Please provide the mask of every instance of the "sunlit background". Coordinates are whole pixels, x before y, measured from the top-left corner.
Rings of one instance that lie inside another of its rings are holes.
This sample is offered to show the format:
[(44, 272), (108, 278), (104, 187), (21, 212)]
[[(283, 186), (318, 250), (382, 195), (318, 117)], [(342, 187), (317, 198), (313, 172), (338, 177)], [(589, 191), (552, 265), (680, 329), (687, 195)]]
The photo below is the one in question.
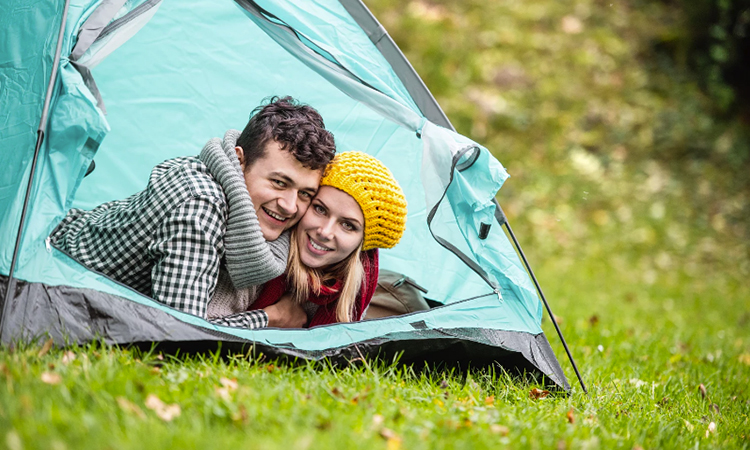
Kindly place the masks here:
[[(422, 76), (458, 131), (486, 145), (512, 174), (498, 197), (546, 289), (566, 297), (552, 301), (566, 308), (582, 303), (592, 312), (602, 300), (636, 302), (654, 287), (669, 289), (689, 284), (694, 291), (708, 289), (730, 298), (737, 319), (724, 323), (746, 327), (750, 314), (747, 278), (750, 273), (748, 246), (750, 207), (750, 95), (750, 5), (739, 1), (541, 0), (537, 1), (419, 0), (406, 3), (396, 0), (369, 0), (365, 1)], [(687, 299), (665, 296), (663, 304), (676, 306)], [(713, 308), (700, 309), (708, 314), (726, 314)], [(579, 289), (565, 290), (559, 285), (572, 283)]]

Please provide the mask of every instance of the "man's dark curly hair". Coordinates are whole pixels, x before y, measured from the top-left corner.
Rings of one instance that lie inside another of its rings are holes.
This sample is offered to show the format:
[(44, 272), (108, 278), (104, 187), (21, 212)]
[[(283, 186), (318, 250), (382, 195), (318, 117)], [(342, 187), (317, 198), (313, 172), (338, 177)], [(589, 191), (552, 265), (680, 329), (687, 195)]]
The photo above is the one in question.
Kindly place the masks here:
[(272, 140), (278, 142), (283, 149), (291, 152), (304, 167), (315, 170), (321, 170), (325, 168), (335, 155), (335, 144), (333, 135), (325, 129), (324, 121), (318, 112), (313, 108), (307, 105), (301, 104), (289, 96), (281, 97), (275, 96), (266, 100), (251, 113), (251, 118), (235, 144), (243, 149), (246, 162), (246, 170), (250, 168), (255, 162), (264, 156), (266, 144)]

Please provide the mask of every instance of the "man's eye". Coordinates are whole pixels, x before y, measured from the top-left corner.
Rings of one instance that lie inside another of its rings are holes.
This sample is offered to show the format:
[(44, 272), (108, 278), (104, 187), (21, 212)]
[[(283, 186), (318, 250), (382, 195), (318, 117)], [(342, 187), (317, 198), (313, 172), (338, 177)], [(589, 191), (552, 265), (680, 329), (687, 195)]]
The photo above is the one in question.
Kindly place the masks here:
[(302, 191), (298, 194), (304, 199), (309, 199), (311, 198), (311, 194), (309, 192), (305, 191)]
[(279, 187), (286, 187), (286, 183), (280, 180), (272, 180), (274, 184), (275, 184)]

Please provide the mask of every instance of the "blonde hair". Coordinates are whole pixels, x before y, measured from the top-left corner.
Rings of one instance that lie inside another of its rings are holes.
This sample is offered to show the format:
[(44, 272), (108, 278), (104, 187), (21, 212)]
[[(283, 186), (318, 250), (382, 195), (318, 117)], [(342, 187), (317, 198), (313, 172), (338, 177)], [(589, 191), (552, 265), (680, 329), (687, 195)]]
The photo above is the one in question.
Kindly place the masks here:
[(322, 286), (336, 280), (342, 280), (342, 286), (339, 292), (339, 298), (336, 305), (336, 317), (339, 322), (353, 322), (354, 305), (364, 277), (364, 271), (361, 259), (362, 246), (361, 245), (343, 260), (329, 267), (316, 269), (305, 266), (301, 261), (297, 242), (297, 229), (295, 228), (291, 233), (287, 275), (287, 280), (292, 289), (293, 300), (299, 304), (305, 303), (311, 294), (319, 295)]

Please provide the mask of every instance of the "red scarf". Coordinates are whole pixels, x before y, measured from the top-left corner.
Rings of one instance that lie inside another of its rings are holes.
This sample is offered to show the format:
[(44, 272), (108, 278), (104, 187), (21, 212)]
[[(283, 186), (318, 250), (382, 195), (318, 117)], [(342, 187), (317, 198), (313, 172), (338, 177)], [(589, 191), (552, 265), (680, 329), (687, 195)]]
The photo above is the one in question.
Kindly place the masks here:
[[(355, 302), (354, 320), (359, 321), (370, 302), (377, 286), (379, 265), (378, 260), (378, 249), (373, 249), (361, 253), (361, 259), (364, 273), (361, 287)], [(321, 291), (319, 295), (311, 294), (307, 300), (320, 306), (309, 323), (309, 327), (337, 323), (336, 306), (343, 283), (338, 279), (333, 286), (321, 286)], [(251, 310), (261, 309), (276, 303), (288, 289), (286, 273), (266, 283), (265, 283), (259, 297), (251, 306)]]

